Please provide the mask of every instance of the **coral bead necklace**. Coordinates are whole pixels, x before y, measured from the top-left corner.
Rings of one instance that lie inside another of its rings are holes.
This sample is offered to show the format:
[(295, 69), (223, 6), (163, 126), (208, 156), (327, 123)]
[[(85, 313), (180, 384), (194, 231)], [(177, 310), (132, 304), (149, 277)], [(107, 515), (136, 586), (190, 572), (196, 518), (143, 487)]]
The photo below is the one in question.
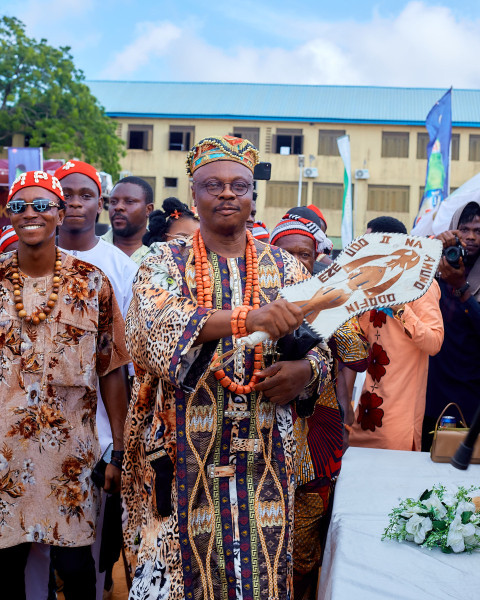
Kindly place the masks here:
[(61, 251), (56, 246), (56, 257), (53, 278), (52, 292), (44, 308), (38, 308), (29, 316), (25, 310), (22, 298), (22, 294), (21, 277), (19, 272), (18, 259), (18, 250), (12, 258), (12, 267), (13, 291), (16, 309), (19, 317), (27, 322), (36, 325), (45, 320), (52, 310), (58, 299), (58, 294), (61, 280), (60, 275), (61, 263)]
[[(260, 305), (258, 270), (258, 261), (254, 239), (251, 233), (247, 229), (246, 262), (246, 284), (243, 305), (234, 310), (232, 316), (232, 334), (237, 339), (247, 335), (245, 324), (248, 311), (258, 309)], [(212, 294), (207, 255), (205, 245), (199, 229), (193, 235), (193, 245), (195, 260), (195, 274), (197, 290), (197, 301), (199, 305), (208, 308), (213, 308)], [(262, 368), (262, 344), (257, 344), (254, 349), (254, 373), (248, 384), (244, 385), (234, 382), (225, 373), (223, 369), (214, 372), (215, 377), (224, 388), (229, 389), (232, 393), (247, 394), (251, 392), (254, 386), (260, 379), (255, 373)], [(213, 363), (219, 358), (216, 353), (213, 358)], [(252, 300), (252, 306), (249, 305)]]

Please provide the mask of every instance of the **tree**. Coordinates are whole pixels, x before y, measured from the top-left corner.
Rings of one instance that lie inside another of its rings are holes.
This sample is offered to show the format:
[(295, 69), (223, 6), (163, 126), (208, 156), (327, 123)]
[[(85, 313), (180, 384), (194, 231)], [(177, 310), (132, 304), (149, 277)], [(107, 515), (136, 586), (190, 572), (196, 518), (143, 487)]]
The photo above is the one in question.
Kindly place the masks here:
[(93, 164), (110, 173), (114, 179), (118, 177), (120, 169), (119, 158), (124, 153), (122, 140), (116, 136), (114, 123), (106, 114), (86, 84), (83, 72), (75, 67), (69, 47), (54, 48), (44, 39), (37, 41), (26, 36), (24, 24), (18, 19), (4, 16), (0, 20), (0, 146), (7, 145), (13, 134), (24, 134), (30, 147), (42, 146), (46, 157), (61, 154), (67, 158), (76, 157)]

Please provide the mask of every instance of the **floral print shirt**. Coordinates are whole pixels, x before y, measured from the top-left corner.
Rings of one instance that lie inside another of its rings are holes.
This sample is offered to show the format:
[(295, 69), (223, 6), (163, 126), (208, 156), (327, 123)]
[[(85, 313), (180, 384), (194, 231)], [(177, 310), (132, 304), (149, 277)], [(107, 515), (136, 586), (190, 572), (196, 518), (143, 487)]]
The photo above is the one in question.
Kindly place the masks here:
[[(93, 544), (100, 495), (89, 477), (100, 453), (95, 422), (97, 395), (97, 379), (129, 361), (124, 341), (124, 324), (109, 281), (98, 268), (63, 253), (59, 297), (49, 317), (36, 327), (19, 318), (13, 295), (12, 253), (0, 255), (0, 392), (1, 396), (0, 431), (0, 547), (9, 547), (26, 542), (39, 542), (60, 546), (77, 546)], [(52, 276), (33, 278), (21, 274), (23, 303), (28, 314), (45, 305), (52, 290)]]

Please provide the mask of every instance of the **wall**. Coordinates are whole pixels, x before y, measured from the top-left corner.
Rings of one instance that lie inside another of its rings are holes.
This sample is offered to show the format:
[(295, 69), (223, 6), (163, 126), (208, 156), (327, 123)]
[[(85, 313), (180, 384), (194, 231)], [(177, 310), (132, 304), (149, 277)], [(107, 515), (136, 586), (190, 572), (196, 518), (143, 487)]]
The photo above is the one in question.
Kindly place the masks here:
[[(260, 127), (259, 147), (261, 159), (272, 163), (272, 181), (298, 182), (299, 171), (297, 155), (285, 156), (266, 151), (277, 128), (302, 129), (304, 137), (303, 153), (305, 157), (305, 166), (317, 167), (319, 174), (317, 179), (304, 179), (307, 185), (307, 203), (312, 203), (313, 182), (343, 183), (343, 165), (339, 156), (318, 156), (318, 133), (320, 129), (344, 130), (350, 136), (353, 174), (356, 169), (369, 169), (369, 180), (354, 180), (354, 229), (356, 236), (364, 231), (369, 220), (384, 213), (367, 210), (368, 185), (397, 185), (410, 187), (409, 212), (389, 213), (399, 218), (410, 228), (418, 211), (420, 188), (425, 184), (426, 159), (417, 159), (417, 132), (425, 133), (424, 127), (372, 124), (345, 124), (243, 121), (206, 119), (202, 120), (137, 118), (118, 118), (118, 135), (127, 141), (128, 124), (139, 125), (154, 125), (152, 150), (127, 150), (127, 156), (122, 159), (122, 168), (138, 176), (156, 177), (156, 207), (160, 206), (164, 198), (172, 194), (190, 204), (191, 200), (188, 178), (185, 171), (185, 152), (168, 150), (169, 125), (195, 126), (195, 142), (210, 135), (221, 135), (233, 132), (234, 128), (251, 127)], [(480, 171), (480, 162), (468, 161), (469, 133), (478, 134), (478, 128), (454, 128), (452, 132), (460, 134), (459, 160), (452, 161), (450, 186), (457, 187)], [(381, 157), (382, 131), (406, 131), (410, 133), (408, 158), (385, 158)], [(257, 214), (271, 229), (285, 213), (285, 207), (265, 207), (267, 182), (257, 182), (258, 195)], [(333, 237), (340, 236), (341, 210), (326, 210), (325, 215), (329, 224), (328, 234)], [(178, 188), (164, 188), (164, 177), (175, 177), (178, 181)]]

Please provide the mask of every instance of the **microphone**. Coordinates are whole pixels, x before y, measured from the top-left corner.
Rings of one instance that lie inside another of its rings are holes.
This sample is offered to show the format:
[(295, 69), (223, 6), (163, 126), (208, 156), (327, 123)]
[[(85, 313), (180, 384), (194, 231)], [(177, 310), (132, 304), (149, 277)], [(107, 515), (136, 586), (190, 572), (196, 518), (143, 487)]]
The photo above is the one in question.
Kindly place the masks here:
[(479, 404), (471, 427), (464, 441), (460, 443), (459, 447), (453, 457), (451, 458), (450, 462), (456, 469), (466, 470), (470, 463), (475, 444), (480, 432), (480, 404)]

